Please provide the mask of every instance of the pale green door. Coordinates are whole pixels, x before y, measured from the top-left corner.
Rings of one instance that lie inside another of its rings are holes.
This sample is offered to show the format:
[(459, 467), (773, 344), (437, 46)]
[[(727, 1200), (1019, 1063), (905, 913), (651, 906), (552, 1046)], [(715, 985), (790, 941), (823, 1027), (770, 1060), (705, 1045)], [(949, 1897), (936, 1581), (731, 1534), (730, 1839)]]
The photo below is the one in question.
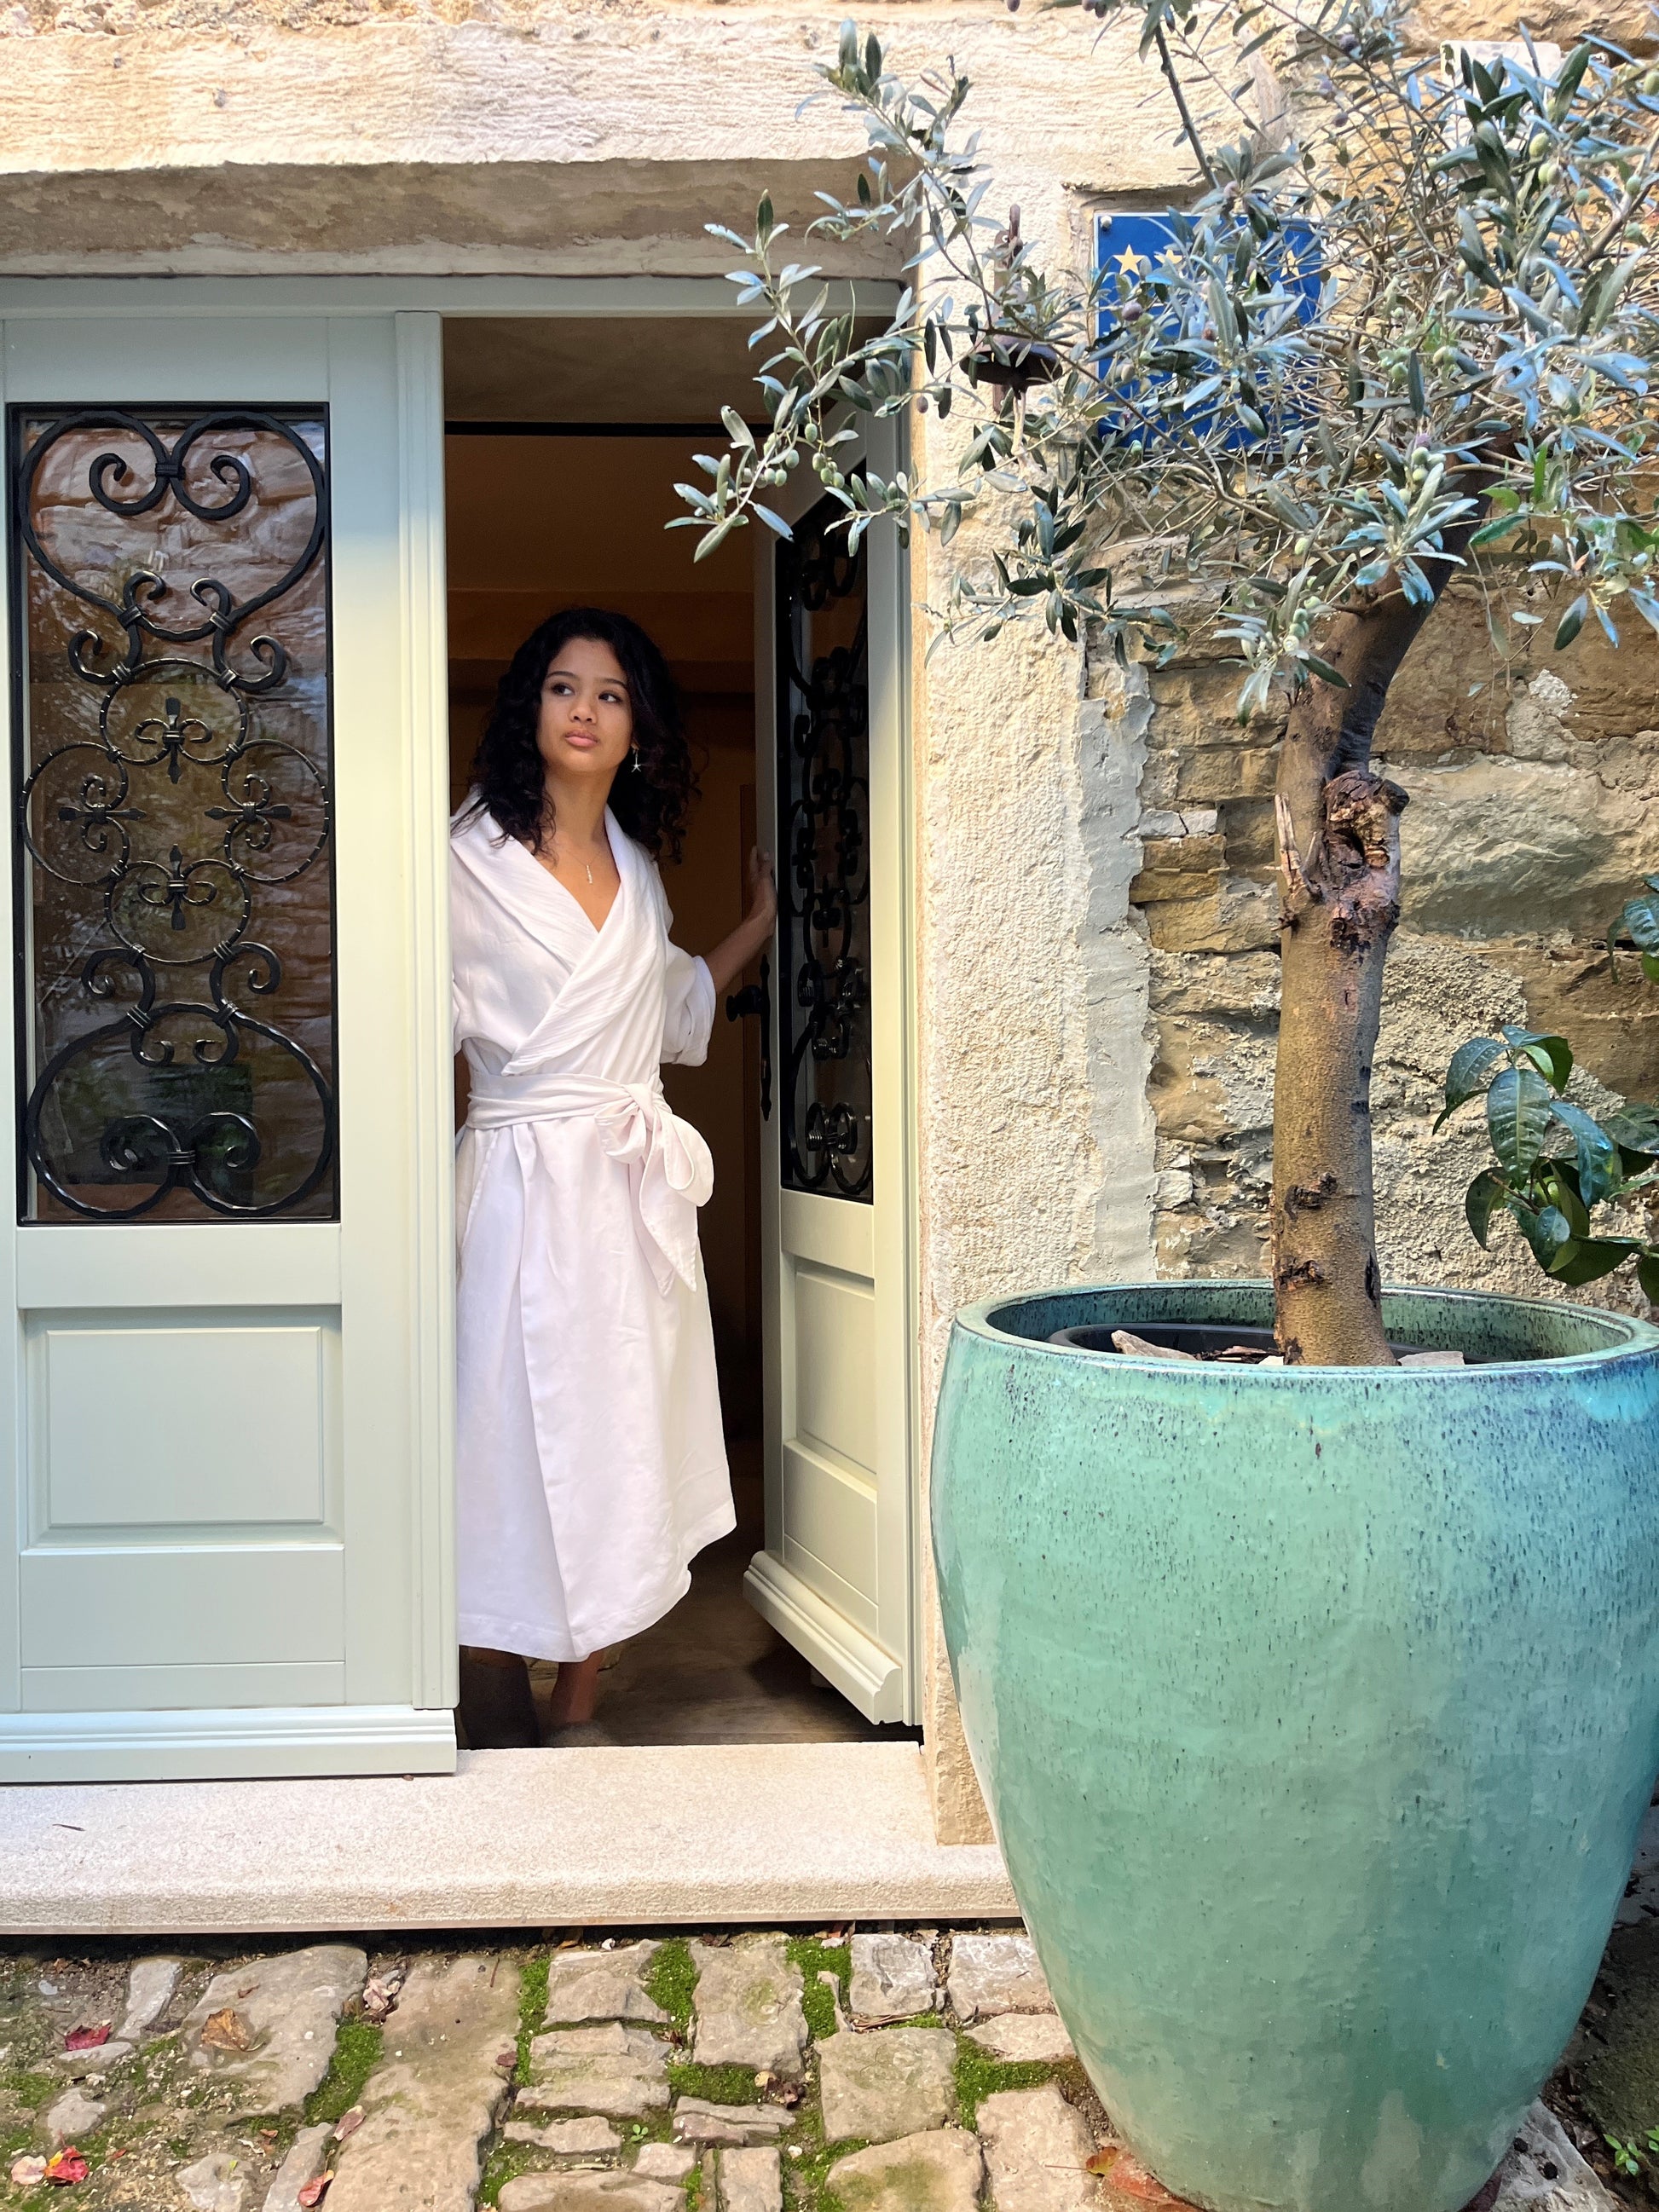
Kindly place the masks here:
[[(854, 556), (834, 523), (845, 514), (804, 469), (777, 502), (794, 532), (787, 542), (757, 531), (757, 818), (775, 850), (780, 914), (770, 983), (771, 1076), (763, 1146), (763, 1311), (764, 1326), (766, 1541), (745, 1575), (749, 1600), (869, 1720), (914, 1720), (915, 1327), (911, 1240), (908, 904), (904, 694), (907, 675), (904, 559), (890, 528), (872, 532)], [(894, 472), (895, 426), (877, 422), (837, 459)]]
[(6, 533), (14, 1017), (0, 1027), (15, 1142), (5, 1149), (0, 1233), (0, 1481), (9, 1494), (0, 1568), (0, 1780), (442, 1770), (454, 1763), (447, 1465), (450, 1428), (447, 981), (445, 937), (440, 352), (435, 316), (226, 313), (226, 288), (146, 287), (141, 307), (39, 314), (20, 285), (0, 289), (9, 520)]

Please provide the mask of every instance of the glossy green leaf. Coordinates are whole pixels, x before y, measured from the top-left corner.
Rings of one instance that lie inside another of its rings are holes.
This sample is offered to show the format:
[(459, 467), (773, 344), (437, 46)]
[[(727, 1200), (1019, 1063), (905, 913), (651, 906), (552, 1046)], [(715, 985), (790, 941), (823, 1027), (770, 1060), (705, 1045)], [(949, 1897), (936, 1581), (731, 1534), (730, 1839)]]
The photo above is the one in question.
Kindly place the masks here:
[(1602, 1125), (1610, 1139), (1624, 1151), (1638, 1156), (1659, 1157), (1659, 1107), (1645, 1104), (1630, 1104), (1606, 1118)]
[(1659, 1252), (1644, 1252), (1638, 1262), (1638, 1279), (1644, 1294), (1651, 1304), (1659, 1304)]
[(1659, 951), (1659, 896), (1650, 894), (1638, 896), (1625, 904), (1615, 927), (1639, 950), (1647, 952)]
[(1585, 1204), (1590, 1207), (1607, 1199), (1618, 1189), (1622, 1180), (1616, 1143), (1589, 1113), (1568, 1101), (1557, 1099), (1551, 1109), (1553, 1119), (1571, 1133), (1574, 1139), (1579, 1189)]
[(1455, 1052), (1445, 1079), (1445, 1106), (1435, 1126), (1437, 1129), (1451, 1113), (1484, 1089), (1486, 1079), (1494, 1065), (1504, 1057), (1504, 1047), (1497, 1040), (1484, 1037), (1468, 1041)]
[(1632, 1239), (1596, 1239), (1577, 1241), (1559, 1253), (1548, 1269), (1552, 1279), (1569, 1287), (1580, 1286), (1603, 1279), (1641, 1249)]
[(1489, 1170), (1482, 1170), (1469, 1185), (1465, 1197), (1465, 1213), (1471, 1231), (1482, 1249), (1487, 1249), (1492, 1214), (1506, 1196), (1504, 1184)]
[(1571, 1074), (1574, 1064), (1574, 1054), (1566, 1038), (1553, 1034), (1534, 1032), (1512, 1025), (1504, 1025), (1502, 1034), (1511, 1051), (1522, 1053), (1557, 1090), (1564, 1090)]
[(1553, 1098), (1550, 1086), (1533, 1066), (1523, 1064), (1504, 1067), (1493, 1080), (1486, 1096), (1487, 1122), (1492, 1146), (1501, 1165), (1512, 1175), (1525, 1175), (1540, 1154), (1548, 1130)]

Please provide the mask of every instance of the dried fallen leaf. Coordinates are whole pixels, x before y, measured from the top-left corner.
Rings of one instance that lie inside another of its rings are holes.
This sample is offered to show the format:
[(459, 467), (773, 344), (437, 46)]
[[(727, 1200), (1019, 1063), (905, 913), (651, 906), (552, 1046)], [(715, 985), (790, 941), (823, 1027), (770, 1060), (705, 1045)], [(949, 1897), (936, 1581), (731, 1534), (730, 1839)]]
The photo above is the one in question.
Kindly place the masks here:
[(1117, 2193), (1165, 2212), (1190, 2212), (1184, 2201), (1175, 2197), (1127, 2151), (1121, 2152), (1111, 2169), (1111, 2188)]
[(246, 2051), (250, 2048), (252, 2039), (248, 2026), (241, 2017), (231, 2008), (225, 2008), (210, 2015), (201, 2033), (200, 2042), (204, 2046), (236, 2051)]
[(517, 2049), (507, 2049), (498, 2052), (495, 2063), (497, 2068), (507, 2069), (514, 2069), (517, 2064)]
[(1109, 2174), (1122, 2155), (1121, 2146), (1111, 2143), (1098, 2150), (1085, 2161), (1085, 2170), (1091, 2174), (1101, 2175)]
[(19, 2187), (34, 2186), (44, 2179), (47, 2160), (40, 2155), (25, 2155), (16, 2159), (9, 2169), (9, 2178), (13, 2185)]
[(46, 2161), (42, 2179), (49, 2185), (64, 2185), (76, 2184), (88, 2179), (90, 2169), (88, 2160), (72, 2144), (59, 2150)]
[(398, 1995), (406, 1978), (406, 1968), (398, 1966), (378, 1970), (365, 1984), (361, 2001), (363, 2015), (372, 2022), (383, 2021), (396, 2005)]
[(301, 2186), (297, 2192), (296, 2203), (307, 2212), (320, 2203), (330, 2186), (332, 2178), (331, 2173), (325, 2173)]
[(337, 2123), (334, 2129), (334, 2140), (343, 2142), (352, 2134), (363, 2124), (364, 2110), (359, 2106), (349, 2109)]
[(64, 2037), (64, 2048), (67, 2052), (99, 2048), (109, 2039), (112, 2026), (107, 2022), (94, 2024), (82, 2023), (70, 2030)]

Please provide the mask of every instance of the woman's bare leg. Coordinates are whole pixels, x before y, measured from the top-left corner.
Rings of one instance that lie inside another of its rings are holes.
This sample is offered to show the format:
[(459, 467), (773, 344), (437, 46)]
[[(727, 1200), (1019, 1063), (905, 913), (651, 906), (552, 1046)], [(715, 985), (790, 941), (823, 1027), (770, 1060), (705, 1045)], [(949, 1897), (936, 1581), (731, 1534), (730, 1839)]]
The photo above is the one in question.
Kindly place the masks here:
[(578, 1662), (560, 1662), (550, 1711), (550, 1721), (554, 1727), (583, 1723), (593, 1719), (599, 1678), (605, 1655), (603, 1648)]

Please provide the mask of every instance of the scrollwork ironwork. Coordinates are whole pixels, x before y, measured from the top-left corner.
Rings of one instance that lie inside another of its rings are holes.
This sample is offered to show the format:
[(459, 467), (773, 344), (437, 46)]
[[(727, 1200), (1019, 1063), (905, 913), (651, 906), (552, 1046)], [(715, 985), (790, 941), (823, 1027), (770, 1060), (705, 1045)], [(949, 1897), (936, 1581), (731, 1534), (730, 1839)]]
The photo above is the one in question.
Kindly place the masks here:
[[(322, 410), (76, 409), (50, 420), (13, 408), (9, 440), (19, 740), (20, 942), (35, 945), (34, 974), (22, 980), (21, 1146), (37, 1189), (22, 1196), (26, 1219), (56, 1210), (93, 1219), (133, 1219), (158, 1209), (246, 1218), (333, 1209), (336, 1106), (332, 1085), (331, 791), (327, 753), (326, 663), (328, 507)], [(283, 1018), (257, 1016), (248, 1002), (280, 1000), (287, 972), (281, 952), (249, 934), (265, 904), (289, 933), (308, 981)], [(317, 640), (304, 700), (293, 692), (295, 623)], [(221, 550), (181, 593), (164, 572), (171, 558), (204, 566), (211, 546)], [(290, 643), (272, 634), (287, 605)], [(289, 890), (312, 874), (315, 892)]]
[(785, 1187), (867, 1202), (872, 1196), (872, 1118), (869, 945), (869, 700), (865, 554), (848, 550), (842, 506), (827, 498), (811, 510), (777, 552), (778, 752), (777, 772), (781, 945), (781, 1165)]

